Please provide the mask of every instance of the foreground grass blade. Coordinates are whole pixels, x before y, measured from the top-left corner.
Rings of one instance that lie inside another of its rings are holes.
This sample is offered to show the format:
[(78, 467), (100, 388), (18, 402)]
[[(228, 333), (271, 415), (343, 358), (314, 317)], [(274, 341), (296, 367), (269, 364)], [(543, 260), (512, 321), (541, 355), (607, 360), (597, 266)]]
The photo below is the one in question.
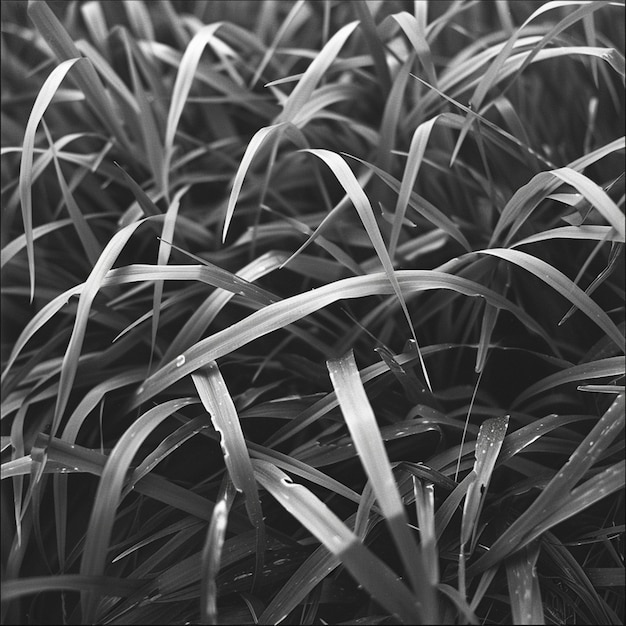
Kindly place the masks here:
[(399, 301), (412, 336), (415, 341), (424, 377), (431, 392), (432, 388), (430, 381), (416, 336), (414, 327), (403, 295), (397, 280), (389, 253), (386, 247), (381, 234), (369, 200), (352, 171), (341, 156), (327, 150), (311, 149), (306, 151), (316, 156), (325, 162), (349, 196), (356, 209)]
[(234, 492), (230, 478), (226, 478), (226, 486), (223, 490), (223, 495), (218, 499), (214, 508), (202, 555), (201, 610), (201, 617), (203, 622), (209, 624), (217, 624), (217, 589), (216, 580), (220, 567), (222, 552), (228, 520), (228, 514), (233, 502)]
[[(168, 401), (151, 409), (141, 416), (120, 438), (109, 456), (98, 486), (83, 549), (80, 572), (84, 576), (100, 576), (104, 572), (106, 558), (113, 529), (113, 525), (127, 471), (136, 453), (144, 441), (157, 426), (174, 412), (196, 400), (192, 398), (182, 398)], [(93, 623), (96, 614), (97, 598), (93, 592), (86, 592), (80, 595), (85, 623)]]
[[(138, 406), (175, 382), (207, 363), (223, 356), (256, 339), (296, 321), (340, 299), (358, 298), (366, 295), (393, 294), (393, 288), (385, 274), (379, 273), (340, 280), (267, 306), (234, 325), (198, 342), (183, 353), (184, 363), (180, 366), (178, 359), (173, 360), (149, 377), (137, 391), (131, 405)], [(550, 342), (542, 330), (533, 319), (506, 299), (478, 283), (450, 274), (428, 270), (401, 270), (395, 272), (399, 285), (408, 292), (435, 289), (449, 289), (468, 296), (481, 296), (494, 305), (510, 311), (528, 327)]]
[[(493, 544), (488, 552), (468, 568), (468, 577), (492, 566), (529, 543), (535, 536), (535, 530), (547, 519), (555, 515), (571, 497), (570, 493), (575, 485), (598, 460), (603, 452), (624, 427), (625, 396), (621, 393), (590, 432), (580, 444), (563, 467), (557, 473), (536, 499)], [(568, 511), (570, 515), (585, 508), (593, 501), (588, 497), (576, 502), (574, 508)], [(594, 496), (602, 498), (609, 493), (608, 488), (606, 492), (596, 492)], [(623, 475), (617, 484), (624, 484)]]
[(560, 271), (545, 261), (521, 251), (508, 249), (480, 250), (480, 254), (487, 254), (502, 258), (518, 265), (538, 277), (572, 303), (593, 321), (623, 350), (624, 337), (617, 327), (604, 310), (573, 282)]
[(260, 484), (271, 493), (274, 498), (322, 543), (329, 551), (340, 559), (351, 574), (380, 604), (407, 624), (415, 623), (420, 616), (420, 611), (416, 599), (390, 569), (361, 543), (355, 534), (322, 502), (304, 486), (293, 483), (289, 477), (273, 465), (262, 461), (254, 461), (255, 473)]
[(362, 384), (352, 350), (341, 358), (327, 362), (330, 378), (350, 434), (389, 528), (420, 605), (423, 617), (427, 623), (438, 623), (437, 607), (433, 582), (423, 584), (428, 578), (423, 556), (409, 530), (408, 521), (383, 442), (376, 419)]
[(506, 568), (507, 580), (512, 613), (513, 623), (523, 625), (541, 625), (545, 623), (544, 619), (542, 602), (538, 576), (536, 570), (536, 564), (539, 554), (540, 546), (537, 541), (534, 545), (530, 545), (506, 561)]
[[(475, 480), (470, 484), (466, 495), (462, 519), (459, 566), (459, 590), (465, 598), (465, 558), (467, 554), (471, 554), (474, 547), (480, 514), (482, 510), (493, 471), (508, 427), (509, 416), (487, 419), (481, 426), (476, 440), (475, 459), (473, 470), (476, 476)], [(469, 543), (469, 552), (465, 551)]]
[[(192, 374), (192, 378), (204, 407), (209, 412), (215, 429), (219, 434), (226, 468), (236, 490), (243, 493), (249, 517), (257, 532), (256, 572), (254, 580), (256, 581), (262, 570), (265, 550), (265, 528), (259, 495), (252, 465), (238, 415), (234, 403), (216, 362), (212, 362)], [(177, 358), (184, 360), (184, 355)]]

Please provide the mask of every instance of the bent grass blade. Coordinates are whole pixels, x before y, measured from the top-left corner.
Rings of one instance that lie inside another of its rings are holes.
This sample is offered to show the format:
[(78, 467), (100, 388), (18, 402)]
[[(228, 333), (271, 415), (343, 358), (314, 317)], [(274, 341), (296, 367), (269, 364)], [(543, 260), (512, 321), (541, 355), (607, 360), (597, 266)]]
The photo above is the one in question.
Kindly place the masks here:
[(236, 490), (244, 494), (247, 512), (252, 523), (256, 529), (257, 535), (256, 567), (253, 585), (258, 580), (262, 570), (265, 551), (265, 525), (254, 472), (238, 414), (231, 396), (217, 364), (213, 361), (192, 374), (192, 379), (204, 406), (209, 413), (215, 429), (219, 435), (225, 463), (229, 475)]
[(283, 472), (271, 464), (263, 461), (253, 461), (258, 482), (271, 493), (271, 495), (333, 554), (341, 560), (350, 573), (372, 596), (380, 604), (407, 624), (415, 623), (420, 614), (416, 598), (412, 594), (397, 578), (390, 568), (361, 543), (356, 535), (319, 499), (305, 487), (295, 483)]
[(361, 462), (371, 483), (372, 488), (389, 528), (420, 605), (423, 617), (427, 623), (438, 623), (438, 617), (434, 586), (428, 577), (423, 556), (409, 530), (408, 521), (375, 416), (364, 389), (354, 357), (353, 352), (350, 351), (342, 357), (327, 362), (328, 371), (342, 412)]

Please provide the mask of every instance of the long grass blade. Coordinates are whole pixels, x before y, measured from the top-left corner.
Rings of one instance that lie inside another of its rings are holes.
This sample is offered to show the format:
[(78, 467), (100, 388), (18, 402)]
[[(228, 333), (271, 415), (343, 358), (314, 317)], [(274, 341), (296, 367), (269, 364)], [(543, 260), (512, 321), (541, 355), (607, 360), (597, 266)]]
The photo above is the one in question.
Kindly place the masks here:
[(24, 140), (22, 148), (22, 156), (20, 165), (19, 184), (20, 199), (26, 244), (29, 269), (30, 287), (30, 299), (33, 300), (35, 285), (35, 269), (33, 235), (32, 209), (33, 155), (37, 128), (47, 108), (64, 78), (72, 67), (80, 61), (77, 57), (63, 62), (54, 69), (45, 81), (38, 94), (29, 117), (24, 135)]
[(431, 392), (432, 388), (421, 352), (414, 328), (406, 303), (395, 274), (392, 262), (376, 221), (370, 202), (350, 168), (341, 156), (327, 150), (311, 149), (307, 151), (324, 161), (331, 170), (350, 198), (355, 207), (386, 273), (401, 306), (410, 331), (416, 345), (424, 378)]
[[(257, 532), (256, 568), (254, 582), (258, 579), (262, 570), (265, 552), (265, 525), (253, 468), (239, 418), (234, 403), (216, 362), (212, 362), (192, 374), (192, 378), (204, 407), (209, 413), (215, 429), (219, 435), (226, 467), (235, 489), (244, 495), (248, 515)], [(184, 360), (184, 355), (178, 358)]]
[(419, 615), (419, 609), (415, 598), (388, 567), (362, 544), (357, 537), (330, 509), (305, 487), (294, 483), (287, 475), (271, 464), (261, 461), (255, 461), (254, 465), (257, 478), (261, 485), (271, 493), (274, 498), (322, 543), (330, 552), (341, 560), (351, 574), (380, 604), (407, 624), (414, 623)]
[(362, 384), (352, 350), (342, 357), (327, 362), (330, 378), (356, 450), (371, 483), (373, 491), (380, 506), (416, 595), (419, 601), (424, 619), (429, 623), (436, 623), (438, 619), (433, 583), (424, 586), (424, 580), (427, 576), (424, 558), (409, 531), (408, 521), (383, 442), (380, 436), (376, 419)]

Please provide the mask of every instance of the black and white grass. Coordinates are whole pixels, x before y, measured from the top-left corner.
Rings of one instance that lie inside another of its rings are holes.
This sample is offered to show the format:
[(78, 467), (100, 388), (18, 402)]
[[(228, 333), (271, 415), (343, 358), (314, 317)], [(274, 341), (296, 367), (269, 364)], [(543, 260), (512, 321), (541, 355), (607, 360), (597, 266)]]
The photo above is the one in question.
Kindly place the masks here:
[(622, 2), (271, 0), (100, 1), (2, 2), (2, 622), (20, 624), (242, 624), (620, 624), (624, 618), (624, 7)]

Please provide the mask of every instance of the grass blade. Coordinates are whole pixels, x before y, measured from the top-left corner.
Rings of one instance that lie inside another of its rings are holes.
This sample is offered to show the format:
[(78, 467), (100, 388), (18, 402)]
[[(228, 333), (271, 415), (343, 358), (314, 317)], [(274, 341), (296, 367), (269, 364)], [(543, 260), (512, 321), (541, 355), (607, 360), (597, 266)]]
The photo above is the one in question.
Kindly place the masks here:
[(545, 623), (539, 581), (535, 567), (539, 554), (540, 546), (538, 542), (532, 546), (528, 546), (506, 561), (506, 570), (513, 623), (523, 625), (541, 625)]
[(216, 362), (212, 362), (192, 374), (192, 379), (204, 406), (209, 413), (215, 429), (219, 435), (226, 467), (235, 489), (244, 495), (248, 515), (257, 532), (256, 567), (254, 581), (256, 582), (261, 573), (265, 552), (265, 525), (253, 469), (238, 415), (234, 403)]
[(30, 299), (33, 300), (35, 284), (35, 271), (32, 214), (32, 187), (33, 177), (32, 173), (34, 146), (37, 128), (47, 108), (63, 80), (69, 71), (81, 59), (73, 58), (63, 62), (54, 69), (45, 81), (38, 94), (29, 117), (24, 135), (19, 177), (19, 190), (29, 268), (30, 288)]
[(261, 461), (255, 461), (254, 465), (257, 478), (261, 485), (271, 493), (274, 498), (321, 542), (334, 555), (340, 559), (352, 575), (382, 606), (408, 624), (414, 623), (419, 614), (416, 600), (390, 569), (361, 543), (357, 537), (330, 509), (305, 487), (294, 483), (287, 475), (271, 464)]
[(341, 156), (328, 150), (316, 149), (305, 150), (313, 154), (325, 162), (349, 196), (356, 209), (389, 280), (399, 301), (412, 336), (415, 341), (424, 378), (431, 392), (432, 388), (430, 381), (416, 336), (414, 327), (407, 308), (405, 300), (395, 275), (393, 265), (381, 234), (369, 200), (352, 171)]
[(600, 306), (564, 274), (548, 263), (529, 254), (516, 250), (499, 248), (479, 251), (480, 254), (489, 254), (504, 259), (521, 267), (538, 277), (577, 307), (593, 321), (619, 346), (623, 349), (624, 337), (617, 327)]
[(409, 531), (408, 521), (374, 414), (362, 384), (352, 350), (342, 357), (327, 362), (330, 378), (350, 434), (389, 528), (420, 605), (423, 617), (427, 623), (438, 623), (437, 608), (432, 581), (427, 585), (422, 582), (428, 579), (424, 558)]
[[(195, 401), (193, 398), (183, 398), (168, 401), (147, 411), (121, 436), (108, 458), (99, 483), (86, 536), (80, 572), (84, 576), (98, 576), (103, 573), (115, 517), (127, 471), (136, 453), (146, 438), (158, 425), (175, 411)], [(92, 592), (83, 592), (81, 599), (83, 614), (83, 620), (88, 623), (92, 623), (96, 615), (96, 595)]]

